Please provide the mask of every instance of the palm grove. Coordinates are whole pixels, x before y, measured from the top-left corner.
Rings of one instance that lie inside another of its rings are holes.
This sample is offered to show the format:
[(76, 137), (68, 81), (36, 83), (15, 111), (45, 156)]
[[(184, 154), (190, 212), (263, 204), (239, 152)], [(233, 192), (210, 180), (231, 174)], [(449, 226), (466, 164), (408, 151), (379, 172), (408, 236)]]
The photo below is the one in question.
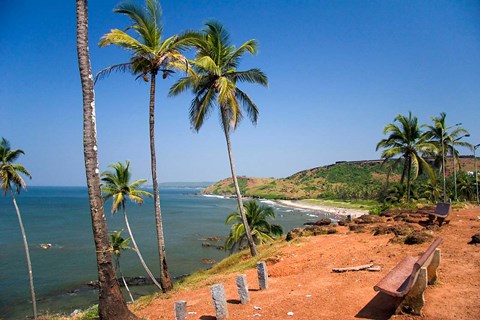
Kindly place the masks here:
[[(156, 163), (155, 130), (156, 80), (159, 72), (164, 80), (177, 71), (183, 75), (172, 86), (168, 95), (174, 96), (191, 91), (193, 97), (189, 110), (191, 126), (195, 131), (199, 131), (213, 109), (218, 108), (221, 127), (225, 138), (232, 176), (238, 203), (238, 212), (227, 217), (227, 223), (233, 223), (227, 243), (229, 249), (248, 246), (252, 256), (258, 255), (256, 245), (269, 241), (283, 232), (278, 225), (270, 225), (266, 218), (273, 218), (274, 214), (269, 208), (257, 206), (255, 202), (243, 203), (237, 179), (230, 136), (235, 130), (245, 114), (255, 125), (259, 112), (257, 105), (238, 85), (243, 82), (268, 86), (267, 76), (258, 68), (241, 71), (238, 67), (244, 54), (257, 54), (256, 40), (249, 40), (238, 47), (231, 44), (229, 32), (217, 21), (208, 21), (202, 31), (189, 31), (164, 39), (160, 5), (156, 0), (146, 0), (144, 7), (133, 1), (124, 2), (113, 11), (127, 17), (132, 24), (125, 30), (113, 29), (102, 37), (99, 43), (101, 47), (112, 45), (128, 50), (131, 54), (129, 61), (107, 67), (98, 73), (95, 80), (101, 79), (116, 71), (131, 73), (136, 78), (149, 83), (149, 133), (153, 195), (140, 189), (146, 180), (130, 181), (129, 162), (113, 164), (100, 178), (99, 170), (95, 112), (94, 79), (91, 68), (88, 41), (88, 0), (76, 0), (77, 26), (77, 55), (83, 95), (83, 133), (85, 166), (99, 282), (99, 319), (137, 319), (127, 306), (119, 288), (116, 272), (119, 268), (119, 252), (128, 248), (128, 241), (132, 241), (134, 248), (143, 266), (154, 282), (155, 278), (148, 268), (135, 241), (128, 219), (126, 208), (126, 199), (139, 203), (143, 203), (143, 196), (153, 197), (160, 265), (158, 287), (165, 291), (172, 289), (172, 282), (169, 274), (165, 250)], [(393, 172), (400, 165), (401, 171), (399, 184), (388, 189), (384, 195), (384, 200), (394, 199), (396, 191), (397, 200), (408, 202), (427, 194), (430, 201), (437, 201), (442, 197), (439, 177), (445, 172), (445, 159), (449, 154), (455, 167), (459, 165), (457, 146), (473, 147), (460, 139), (469, 134), (460, 126), (446, 127), (446, 114), (442, 113), (439, 117), (432, 117), (432, 125), (419, 126), (417, 118), (410, 114), (406, 116), (399, 115), (383, 130), (387, 137), (378, 143), (377, 149), (383, 149), (382, 156)], [(29, 272), (34, 317), (37, 318), (36, 301), (28, 246), (22, 220), (14, 195), (27, 186), (19, 174), (30, 176), (29, 172), (21, 165), (14, 163), (24, 151), (11, 149), (9, 143), (3, 138), (0, 147), (1, 163), (0, 180), (4, 194), (10, 193), (15, 206), (23, 237)], [(112, 213), (121, 208), (130, 239), (123, 239), (120, 231), (109, 235), (104, 214), (104, 200), (113, 198)], [(460, 172), (456, 178), (454, 199), (472, 199), (471, 192), (472, 179)], [(194, 51), (194, 59), (188, 59), (184, 54)], [(424, 172), (428, 174), (428, 179), (418, 179)], [(117, 258), (113, 264), (113, 254)]]

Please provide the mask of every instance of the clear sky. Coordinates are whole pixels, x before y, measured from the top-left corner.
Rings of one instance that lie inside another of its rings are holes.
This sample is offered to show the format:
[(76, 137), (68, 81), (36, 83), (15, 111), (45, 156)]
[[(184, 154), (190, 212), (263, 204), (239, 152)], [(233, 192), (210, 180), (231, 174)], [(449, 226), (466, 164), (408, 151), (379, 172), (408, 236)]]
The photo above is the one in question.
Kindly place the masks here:
[[(233, 150), (238, 174), (261, 177), (285, 177), (301, 170), (345, 160), (377, 159), (381, 153), (375, 151), (376, 143), (383, 138), (382, 128), (398, 114), (406, 114), (410, 111), (419, 118), (420, 123), (430, 123), (430, 117), (446, 111), (448, 126), (460, 122), (472, 135), (464, 140), (480, 144), (480, 1), (377, 1), (195, 0), (163, 0), (164, 37), (190, 29), (201, 29), (205, 20), (216, 19), (223, 23), (237, 46), (253, 37), (259, 41), (259, 55), (244, 58), (241, 68), (259, 67), (269, 76), (269, 87), (241, 86), (260, 107), (260, 119), (255, 127), (246, 118), (232, 136)], [(75, 1), (55, 0), (16, 0), (0, 2), (0, 135), (25, 152), (20, 161), (33, 175), (30, 185), (85, 185), (82, 133), (82, 101), (75, 42)], [(199, 133), (192, 132), (188, 121), (189, 93), (172, 99), (167, 97), (168, 88), (174, 83), (175, 77), (157, 83), (157, 146), (159, 181), (215, 181), (230, 176), (226, 147), (217, 114), (213, 113)], [(100, 168), (104, 170), (113, 162), (131, 160), (134, 178), (145, 178), (151, 181), (148, 136), (148, 84), (128, 74), (114, 74), (96, 85), (97, 122)], [(98, 39), (113, 28), (125, 28), (129, 22), (126, 17), (112, 12), (118, 1), (91, 1), (89, 2), (90, 52), (94, 73), (110, 65), (128, 61), (129, 53), (116, 47), (98, 48)]]

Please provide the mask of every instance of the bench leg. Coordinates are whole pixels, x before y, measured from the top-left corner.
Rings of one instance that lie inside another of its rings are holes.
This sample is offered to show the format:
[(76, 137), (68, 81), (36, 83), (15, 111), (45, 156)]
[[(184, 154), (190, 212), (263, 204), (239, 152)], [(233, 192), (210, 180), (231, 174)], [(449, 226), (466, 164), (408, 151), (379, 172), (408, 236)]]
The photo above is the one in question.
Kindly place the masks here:
[(434, 220), (435, 220), (436, 216), (432, 214), (429, 214), (429, 224), (433, 224)]
[(438, 220), (437, 218), (439, 225), (440, 228), (444, 222), (445, 218), (443, 217), (438, 217)]
[(397, 314), (404, 312), (409, 313), (415, 315), (422, 315), (422, 309), (425, 303), (424, 292), (427, 286), (427, 267), (422, 267), (419, 271), (416, 281), (410, 291), (397, 308), (396, 311)]
[(441, 259), (441, 250), (438, 248), (434, 250), (433, 256), (430, 264), (427, 268), (428, 284), (431, 285), (435, 283), (437, 278), (437, 269), (440, 263)]

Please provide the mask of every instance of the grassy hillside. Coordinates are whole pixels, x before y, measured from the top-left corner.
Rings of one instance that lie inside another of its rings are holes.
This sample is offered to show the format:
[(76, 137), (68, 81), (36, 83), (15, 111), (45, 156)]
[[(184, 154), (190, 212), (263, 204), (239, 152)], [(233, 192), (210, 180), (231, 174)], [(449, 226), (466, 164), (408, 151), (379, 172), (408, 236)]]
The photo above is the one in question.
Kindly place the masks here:
[[(372, 160), (368, 161), (338, 162), (335, 164), (306, 170), (296, 173), (286, 178), (266, 178), (238, 177), (242, 195), (270, 199), (313, 199), (317, 198), (332, 199), (373, 199), (386, 184), (389, 166), (380, 160)], [(232, 178), (228, 178), (218, 182), (204, 190), (204, 193), (229, 196), (234, 194), (234, 186)], [(469, 157), (460, 158), (461, 171), (474, 171), (473, 158)], [(400, 166), (389, 175), (389, 182), (399, 181), (401, 172)], [(447, 159), (447, 175), (454, 172), (451, 159)]]

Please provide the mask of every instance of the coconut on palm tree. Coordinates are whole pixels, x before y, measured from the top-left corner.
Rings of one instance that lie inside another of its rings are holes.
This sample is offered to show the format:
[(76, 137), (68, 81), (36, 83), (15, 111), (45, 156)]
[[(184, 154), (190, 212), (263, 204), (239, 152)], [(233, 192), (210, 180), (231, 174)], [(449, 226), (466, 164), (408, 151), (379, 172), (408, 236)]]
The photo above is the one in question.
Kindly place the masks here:
[(130, 181), (131, 174), (129, 168), (130, 162), (128, 160), (124, 166), (121, 162), (108, 166), (114, 170), (110, 171), (106, 171), (101, 174), (102, 184), (101, 189), (104, 195), (104, 200), (113, 199), (111, 211), (113, 215), (120, 209), (122, 210), (126, 227), (136, 253), (143, 267), (155, 285), (162, 290), (162, 286), (157, 281), (146, 264), (135, 240), (128, 219), (126, 208), (126, 202), (127, 198), (134, 203), (142, 204), (144, 200), (143, 196), (153, 197), (151, 193), (147, 191), (139, 189), (142, 185), (146, 183), (146, 180), (142, 179), (131, 182)]
[(428, 141), (428, 137), (422, 133), (418, 124), (418, 119), (409, 112), (408, 118), (400, 114), (395, 117), (394, 122), (398, 122), (399, 124), (392, 123), (385, 126), (384, 130), (384, 134), (388, 134), (387, 138), (381, 140), (377, 145), (376, 150), (383, 148), (382, 155), (386, 162), (396, 156), (400, 156), (392, 163), (393, 167), (403, 162), (403, 168), (400, 183), (403, 184), (406, 177), (406, 194), (407, 202), (410, 202), (411, 186), (411, 182), (420, 174), (425, 170), (432, 180), (436, 180), (435, 175), (431, 167), (422, 155), (430, 153), (436, 148), (434, 144)]
[(129, 246), (130, 238), (123, 239), (122, 234), (123, 230), (119, 230), (121, 231), (116, 231), (109, 234), (111, 245), (112, 252), (115, 258), (115, 267), (116, 271), (120, 274), (123, 283), (130, 297), (132, 304), (134, 300), (120, 266), (120, 259), (122, 251), (133, 249)]
[[(187, 48), (191, 36), (189, 32), (164, 39), (162, 37), (163, 27), (161, 19), (161, 8), (156, 0), (146, 0), (144, 8), (133, 1), (128, 1), (119, 5), (114, 12), (126, 15), (133, 24), (124, 31), (115, 28), (102, 37), (99, 43), (101, 47), (115, 45), (131, 52), (131, 59), (127, 62), (111, 66), (97, 73), (96, 79), (109, 75), (112, 71), (129, 72), (135, 75), (137, 79), (141, 78), (150, 83), (149, 118), (149, 131), (151, 163), (156, 225), (160, 264), (160, 277), (163, 291), (169, 291), (173, 286), (168, 270), (165, 250), (165, 246), (156, 168), (155, 133), (155, 100), (156, 78), (159, 71), (164, 79), (176, 69), (183, 69), (188, 62), (186, 58), (181, 54), (182, 50)], [(132, 35), (126, 32), (131, 31)]]
[(218, 107), (223, 131), (225, 136), (230, 163), (231, 173), (235, 188), (239, 210), (252, 257), (258, 254), (251, 232), (248, 226), (236, 173), (231, 145), (230, 133), (236, 129), (243, 116), (242, 109), (254, 124), (258, 121), (258, 108), (249, 96), (236, 85), (243, 82), (268, 86), (267, 76), (259, 69), (255, 68), (244, 71), (238, 70), (241, 58), (246, 53), (255, 54), (257, 50), (257, 41), (249, 40), (237, 48), (231, 44), (229, 34), (219, 22), (207, 22), (203, 32), (198, 34), (194, 42), (197, 53), (187, 76), (180, 79), (171, 87), (169, 95), (174, 96), (190, 89), (194, 95), (190, 108), (190, 121), (193, 129), (198, 131), (214, 108)]
[(88, 41), (88, 9), (87, 0), (76, 0), (76, 29), (77, 53), (82, 90), (83, 102), (83, 135), (85, 168), (93, 233), (95, 244), (99, 285), (99, 319), (113, 319), (132, 320), (137, 318), (128, 308), (122, 295), (115, 274), (110, 247), (101, 194), (98, 166), (98, 152), (96, 132), (96, 117), (93, 78), (91, 68)]
[(37, 318), (37, 310), (35, 292), (34, 288), (32, 268), (26, 235), (20, 211), (15, 198), (15, 193), (19, 194), (22, 188), (26, 190), (26, 184), (21, 174), (31, 178), (30, 173), (20, 164), (14, 162), (25, 152), (20, 149), (16, 149), (12, 150), (8, 141), (4, 137), (0, 142), (0, 184), (5, 197), (9, 193), (10, 193), (16, 212), (20, 227), (26, 256), (32, 302), (34, 318)]
[[(273, 208), (268, 206), (259, 206), (256, 201), (251, 201), (244, 204), (245, 212), (250, 230), (251, 230), (253, 239), (257, 245), (273, 241), (277, 237), (282, 235), (283, 231), (282, 227), (276, 224), (270, 224), (269, 219), (275, 219), (275, 214)], [(243, 249), (247, 242), (245, 230), (241, 215), (238, 213), (231, 213), (226, 219), (226, 224), (234, 223), (231, 227), (229, 236), (226, 240), (224, 247), (232, 252), (236, 249)]]

